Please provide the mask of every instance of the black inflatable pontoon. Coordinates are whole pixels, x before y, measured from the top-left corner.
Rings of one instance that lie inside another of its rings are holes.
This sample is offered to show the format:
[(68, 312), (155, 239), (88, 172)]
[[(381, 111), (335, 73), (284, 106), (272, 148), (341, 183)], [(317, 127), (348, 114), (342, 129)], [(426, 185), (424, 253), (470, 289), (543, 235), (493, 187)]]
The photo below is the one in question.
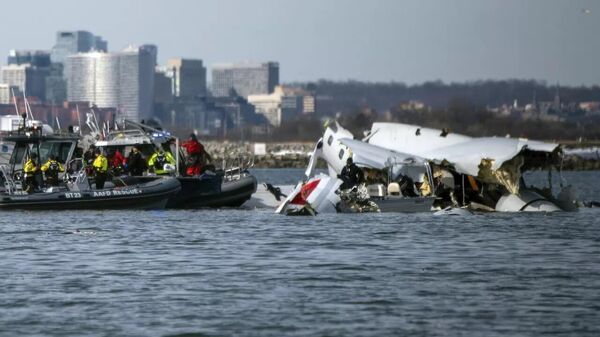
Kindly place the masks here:
[[(28, 194), (22, 191), (6, 191), (0, 194), (0, 209), (54, 210), (71, 209), (163, 209), (171, 197), (180, 191), (181, 187), (176, 178), (165, 177), (133, 185), (108, 188), (99, 190), (62, 187), (54, 187), (38, 192)], [(68, 184), (66, 186), (76, 186)]]

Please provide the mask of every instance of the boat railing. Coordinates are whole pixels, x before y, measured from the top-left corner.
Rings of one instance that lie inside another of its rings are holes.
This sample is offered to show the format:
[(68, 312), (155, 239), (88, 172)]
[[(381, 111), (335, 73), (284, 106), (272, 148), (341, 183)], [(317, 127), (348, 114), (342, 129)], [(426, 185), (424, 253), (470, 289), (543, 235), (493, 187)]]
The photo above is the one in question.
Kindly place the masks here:
[(65, 175), (68, 188), (72, 191), (81, 191), (88, 190), (91, 188), (86, 170), (86, 166), (82, 158), (71, 159), (67, 164), (68, 170), (75, 172), (71, 174)]
[(10, 167), (6, 164), (2, 164), (1, 166), (0, 164), (0, 172), (4, 178), (4, 184), (5, 190), (9, 195), (13, 194), (17, 191), (22, 190), (22, 183), (19, 181), (13, 178)]
[(229, 181), (238, 179), (250, 168), (254, 166), (253, 158), (247, 158), (241, 155), (233, 158), (223, 158), (222, 163), (222, 169), (224, 173), (224, 179)]

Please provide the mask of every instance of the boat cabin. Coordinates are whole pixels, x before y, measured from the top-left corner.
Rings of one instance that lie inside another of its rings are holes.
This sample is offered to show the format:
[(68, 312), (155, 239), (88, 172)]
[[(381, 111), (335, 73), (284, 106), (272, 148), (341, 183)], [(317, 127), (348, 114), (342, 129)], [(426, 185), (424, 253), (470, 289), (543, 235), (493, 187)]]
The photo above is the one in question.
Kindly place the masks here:
[[(24, 132), (11, 132), (3, 134), (1, 138), (4, 142), (12, 144), (12, 151), (7, 163), (0, 165), (1, 180), (5, 189), (12, 190), (21, 187), (21, 183), (23, 179), (23, 169), (25, 164), (29, 159), (32, 153), (36, 154), (38, 158), (38, 164), (41, 166), (47, 161), (50, 155), (54, 155), (59, 163), (63, 165), (68, 170), (76, 155), (77, 147), (79, 139), (79, 135), (71, 133), (43, 134), (38, 131)], [(43, 179), (40, 175), (39, 180)]]
[(1, 137), (4, 141), (13, 143), (13, 150), (7, 165), (10, 173), (14, 173), (22, 170), (24, 165), (29, 158), (31, 153), (36, 153), (38, 157), (38, 163), (41, 165), (47, 161), (50, 155), (56, 156), (57, 161), (64, 165), (70, 162), (74, 157), (79, 138), (78, 134), (64, 134), (42, 135), (35, 133), (22, 133), (18, 134), (11, 134)]
[(185, 169), (185, 165), (183, 153), (177, 147), (177, 140), (169, 132), (157, 130), (144, 130), (142, 127), (115, 131), (109, 133), (105, 140), (100, 140), (95, 143), (95, 146), (104, 150), (107, 154), (113, 151), (118, 151), (126, 158), (135, 146), (138, 148), (145, 160), (148, 160), (158, 148), (162, 148), (165, 152), (170, 152), (176, 160), (179, 158), (178, 168), (180, 168), (179, 173), (182, 174), (185, 172), (180, 169)]

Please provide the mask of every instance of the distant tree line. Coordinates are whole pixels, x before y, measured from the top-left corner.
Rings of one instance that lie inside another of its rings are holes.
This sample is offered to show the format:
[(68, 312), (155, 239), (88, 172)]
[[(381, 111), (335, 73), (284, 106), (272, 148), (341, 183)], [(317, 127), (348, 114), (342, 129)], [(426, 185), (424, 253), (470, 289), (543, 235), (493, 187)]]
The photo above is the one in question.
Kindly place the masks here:
[(525, 120), (499, 116), (494, 114), (486, 109), (475, 105), (463, 99), (452, 99), (446, 107), (420, 110), (406, 110), (399, 104), (384, 113), (379, 113), (373, 109), (367, 108), (358, 108), (343, 114), (339, 114), (337, 119), (344, 127), (348, 129), (358, 138), (362, 137), (364, 131), (370, 129), (373, 122), (391, 122), (404, 123), (440, 129), (447, 129), (452, 132), (473, 136), (502, 136), (521, 137), (533, 139), (558, 141), (565, 140), (600, 140), (600, 117), (590, 118), (584, 123), (563, 122), (534, 119)]
[(477, 106), (499, 106), (503, 104), (512, 104), (515, 99), (522, 105), (532, 102), (534, 98), (538, 101), (552, 101), (558, 91), (562, 102), (600, 101), (600, 86), (584, 87), (559, 86), (536, 80), (526, 80), (510, 79), (508, 80), (484, 80), (459, 83), (445, 83), (441, 81), (433, 81), (412, 85), (396, 82), (383, 83), (351, 81), (339, 82), (324, 80), (308, 83), (295, 83), (315, 92), (318, 97), (318, 112), (323, 115), (333, 115), (338, 112), (348, 111), (360, 107), (369, 107), (379, 111), (386, 111), (402, 101), (418, 100), (434, 108), (445, 108), (454, 99), (461, 98)]
[(521, 137), (544, 140), (574, 140), (578, 139), (593, 140), (600, 140), (600, 117), (590, 118), (584, 123), (550, 121), (535, 119), (529, 119), (525, 120), (499, 116), (483, 108), (463, 99), (455, 99), (450, 101), (446, 108), (437, 108), (429, 110), (417, 111), (405, 110), (399, 107), (392, 108), (385, 116), (378, 116), (378, 120), (407, 123), (442, 129), (446, 128), (453, 132), (474, 136), (504, 136)]
[[(376, 121), (401, 122), (442, 129), (447, 128), (454, 132), (475, 136), (503, 136), (524, 137), (547, 140), (573, 140), (577, 139), (600, 140), (600, 117), (591, 117), (579, 122), (561, 122), (532, 119), (528, 120), (496, 116), (485, 107), (493, 107), (512, 103), (516, 98), (521, 106), (534, 101), (552, 101), (558, 92), (562, 102), (600, 101), (600, 86), (584, 87), (572, 87), (549, 85), (544, 82), (529, 80), (480, 81), (448, 84), (438, 81), (409, 86), (402, 83), (375, 83), (351, 81), (345, 82), (336, 82), (323, 80), (313, 83), (298, 83), (318, 96), (318, 115), (312, 118), (336, 118), (358, 138)], [(317, 139), (322, 133), (322, 128), (315, 130), (316, 123), (306, 118), (286, 122), (279, 131), (272, 135), (275, 138), (306, 140)], [(415, 99), (424, 103), (430, 108), (417, 110), (406, 109), (402, 103)]]
[[(553, 101), (557, 92), (562, 102), (566, 103), (592, 101), (600, 101), (600, 86), (582, 87), (558, 86), (535, 80), (489, 80), (459, 83), (445, 83), (437, 81), (414, 85), (395, 82), (385, 83), (360, 82), (356, 81), (338, 82), (322, 80), (317, 82), (307, 83), (290, 83), (290, 85), (301, 86), (317, 95), (317, 113), (283, 121), (281, 127), (269, 128), (267, 132), (255, 133), (249, 126), (244, 130), (231, 130), (225, 135), (217, 137), (237, 140), (274, 142), (279, 141), (315, 141), (322, 136), (324, 120), (336, 118), (358, 138), (362, 138), (363, 132), (371, 127), (372, 122), (381, 121), (408, 123), (441, 129), (446, 128), (453, 132), (474, 136), (503, 136), (522, 137), (545, 140), (600, 140), (600, 115), (570, 122), (563, 122), (533, 119), (525, 119), (499, 116), (491, 112), (487, 108), (510, 104), (516, 99), (520, 106), (533, 102)], [(427, 105), (426, 109), (415, 109), (407, 108), (407, 101), (419, 101)]]

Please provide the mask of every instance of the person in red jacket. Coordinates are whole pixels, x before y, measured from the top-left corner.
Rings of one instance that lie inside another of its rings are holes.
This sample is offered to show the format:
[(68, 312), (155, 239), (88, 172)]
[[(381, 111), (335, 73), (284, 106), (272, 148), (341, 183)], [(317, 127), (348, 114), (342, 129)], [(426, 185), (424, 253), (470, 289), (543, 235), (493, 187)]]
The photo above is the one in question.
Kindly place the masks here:
[(202, 166), (200, 165), (190, 165), (186, 170), (186, 174), (189, 176), (199, 176), (202, 172)]
[(204, 147), (197, 139), (196, 135), (192, 133), (187, 141), (180, 145), (186, 149), (188, 156), (188, 161), (187, 159), (188, 166), (186, 170), (186, 174), (190, 176), (200, 175), (207, 160), (212, 160), (211, 156), (206, 152)]
[(180, 145), (186, 149), (188, 156), (199, 155), (203, 154), (205, 152), (204, 147), (197, 139), (196, 135), (192, 133), (187, 141), (184, 142)]
[(108, 155), (108, 163), (109, 167), (114, 175), (116, 176), (120, 175), (123, 171), (123, 166), (125, 165), (126, 161), (122, 154), (121, 153), (118, 149), (114, 150), (110, 150), (110, 151)]

